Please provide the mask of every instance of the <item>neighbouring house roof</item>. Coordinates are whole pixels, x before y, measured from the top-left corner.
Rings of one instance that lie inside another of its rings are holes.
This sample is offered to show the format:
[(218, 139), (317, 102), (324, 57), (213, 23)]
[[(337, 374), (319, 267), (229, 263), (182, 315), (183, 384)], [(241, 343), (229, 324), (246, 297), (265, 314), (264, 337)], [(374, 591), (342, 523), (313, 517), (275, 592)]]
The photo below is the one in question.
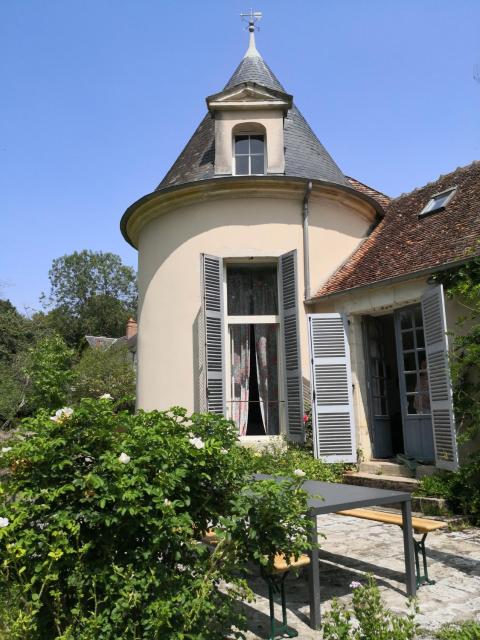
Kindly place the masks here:
[[(296, 106), (292, 105), (285, 119), (284, 135), (285, 153), (285, 176), (301, 177), (350, 186), (342, 172), (316, 136)], [(215, 121), (208, 113), (204, 118), (183, 150), (157, 188), (159, 190), (176, 185), (207, 179), (214, 179), (215, 145)], [(250, 48), (224, 88), (229, 89), (247, 82), (252, 82), (262, 86), (284, 92), (284, 88), (255, 48)]]
[(101, 349), (105, 351), (109, 349), (112, 345), (118, 345), (127, 344), (127, 340), (126, 336), (118, 338), (114, 338), (102, 336), (91, 336), (87, 335), (85, 337), (90, 347), (95, 348)]
[[(454, 264), (480, 252), (480, 162), (474, 162), (468, 166), (459, 168), (420, 188), (391, 200), (385, 210), (385, 216), (367, 239), (321, 288), (313, 298), (318, 298), (395, 279), (399, 279)], [(418, 216), (432, 197), (455, 186), (455, 193), (444, 209), (422, 216)], [(378, 195), (370, 193), (372, 197), (378, 199)], [(362, 188), (370, 189), (359, 183)]]

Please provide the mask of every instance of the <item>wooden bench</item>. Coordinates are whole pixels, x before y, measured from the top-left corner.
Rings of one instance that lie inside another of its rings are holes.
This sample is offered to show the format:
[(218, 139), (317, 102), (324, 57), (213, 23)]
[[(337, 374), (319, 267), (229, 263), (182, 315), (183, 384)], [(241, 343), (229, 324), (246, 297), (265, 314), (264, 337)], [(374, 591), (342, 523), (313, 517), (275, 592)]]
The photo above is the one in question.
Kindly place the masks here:
[[(292, 569), (298, 570), (310, 564), (310, 557), (304, 553), (296, 559), (292, 556), (287, 563), (286, 555), (280, 553), (275, 555), (272, 572), (265, 571), (261, 565), (261, 574), (268, 587), (270, 611), (270, 635), (268, 640), (274, 640), (279, 637), (287, 637), (291, 638), (299, 636), (297, 631), (288, 626), (285, 589), (285, 578)], [(274, 605), (274, 593), (280, 592), (281, 597), (282, 615), (282, 624), (277, 624), (275, 620)], [(213, 546), (217, 546), (219, 540), (214, 530), (208, 530), (202, 538), (203, 543)]]
[[(418, 541), (414, 536), (413, 540), (415, 553), (416, 575), (417, 588), (424, 584), (434, 584), (435, 580), (430, 580), (428, 576), (428, 572), (425, 541), (428, 533), (449, 526), (445, 522), (423, 518), (412, 517), (412, 527), (415, 534), (421, 534), (422, 538)], [(394, 524), (403, 527), (402, 515), (362, 508), (339, 511), (337, 513), (344, 516), (355, 517), (378, 522), (385, 524)], [(423, 575), (421, 574), (419, 552), (422, 556), (423, 570)]]

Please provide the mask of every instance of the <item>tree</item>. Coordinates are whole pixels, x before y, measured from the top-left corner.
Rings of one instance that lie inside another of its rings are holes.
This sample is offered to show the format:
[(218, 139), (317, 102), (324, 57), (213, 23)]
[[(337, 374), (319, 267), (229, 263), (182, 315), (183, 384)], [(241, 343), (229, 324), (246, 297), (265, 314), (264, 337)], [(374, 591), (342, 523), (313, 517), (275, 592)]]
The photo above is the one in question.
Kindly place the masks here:
[(89, 348), (85, 350), (80, 360), (74, 368), (75, 383), (72, 397), (75, 402), (85, 398), (97, 398), (104, 394), (109, 394), (117, 401), (129, 396), (135, 396), (135, 372), (128, 349), (125, 345), (112, 345), (109, 349)]
[(35, 411), (41, 408), (51, 410), (58, 409), (64, 405), (69, 397), (74, 376), (72, 370), (74, 351), (68, 347), (60, 336), (54, 335), (41, 339), (34, 347), (29, 350), (29, 361), (26, 368), (28, 401), (31, 410)]
[(49, 296), (42, 295), (43, 304), (51, 310), (46, 314), (45, 321), (62, 335), (69, 345), (78, 348), (84, 335), (101, 335), (116, 337), (124, 336), (126, 323), (130, 316), (135, 315), (137, 298), (136, 275), (134, 269), (123, 264), (120, 257), (114, 253), (84, 250), (55, 259), (49, 272), (51, 290)]

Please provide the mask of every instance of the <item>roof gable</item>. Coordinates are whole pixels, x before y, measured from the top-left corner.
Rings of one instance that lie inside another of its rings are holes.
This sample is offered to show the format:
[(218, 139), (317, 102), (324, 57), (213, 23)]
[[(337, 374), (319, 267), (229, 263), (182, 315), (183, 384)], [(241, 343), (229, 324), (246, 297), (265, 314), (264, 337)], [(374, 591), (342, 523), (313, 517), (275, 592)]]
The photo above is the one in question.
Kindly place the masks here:
[(292, 96), (284, 92), (265, 87), (249, 81), (235, 86), (213, 95), (206, 98), (207, 105), (210, 111), (232, 109), (252, 108), (281, 108), (287, 111), (292, 105)]

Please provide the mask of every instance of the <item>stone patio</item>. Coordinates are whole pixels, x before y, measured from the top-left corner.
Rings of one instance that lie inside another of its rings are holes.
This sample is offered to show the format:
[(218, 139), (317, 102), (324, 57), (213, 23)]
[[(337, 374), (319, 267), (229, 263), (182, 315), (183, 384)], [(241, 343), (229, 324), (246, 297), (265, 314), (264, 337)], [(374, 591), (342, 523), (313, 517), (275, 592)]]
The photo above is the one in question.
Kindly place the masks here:
[[(405, 612), (407, 603), (405, 593), (402, 531), (400, 527), (335, 515), (325, 515), (318, 518), (319, 531), (327, 536), (321, 543), (320, 558), (322, 612), (327, 611), (334, 597), (348, 604), (351, 598), (350, 583), (354, 580), (362, 581), (365, 573), (373, 573), (386, 604), (397, 613)], [(429, 534), (427, 541), (427, 550), (430, 577), (436, 581), (436, 585), (424, 585), (418, 592), (420, 611), (417, 619), (423, 629), (423, 638), (431, 638), (435, 630), (445, 623), (473, 619), (480, 620), (480, 529), (471, 528), (461, 531), (440, 531)], [(289, 624), (297, 629), (302, 640), (320, 640), (322, 632), (312, 630), (308, 625), (308, 580), (306, 574), (297, 578), (290, 575), (287, 579), (287, 599)], [(252, 578), (250, 583), (256, 595), (256, 602), (245, 606), (249, 625), (248, 640), (267, 637), (269, 625), (268, 595), (262, 578)], [(280, 607), (276, 607), (277, 620), (281, 614)]]

